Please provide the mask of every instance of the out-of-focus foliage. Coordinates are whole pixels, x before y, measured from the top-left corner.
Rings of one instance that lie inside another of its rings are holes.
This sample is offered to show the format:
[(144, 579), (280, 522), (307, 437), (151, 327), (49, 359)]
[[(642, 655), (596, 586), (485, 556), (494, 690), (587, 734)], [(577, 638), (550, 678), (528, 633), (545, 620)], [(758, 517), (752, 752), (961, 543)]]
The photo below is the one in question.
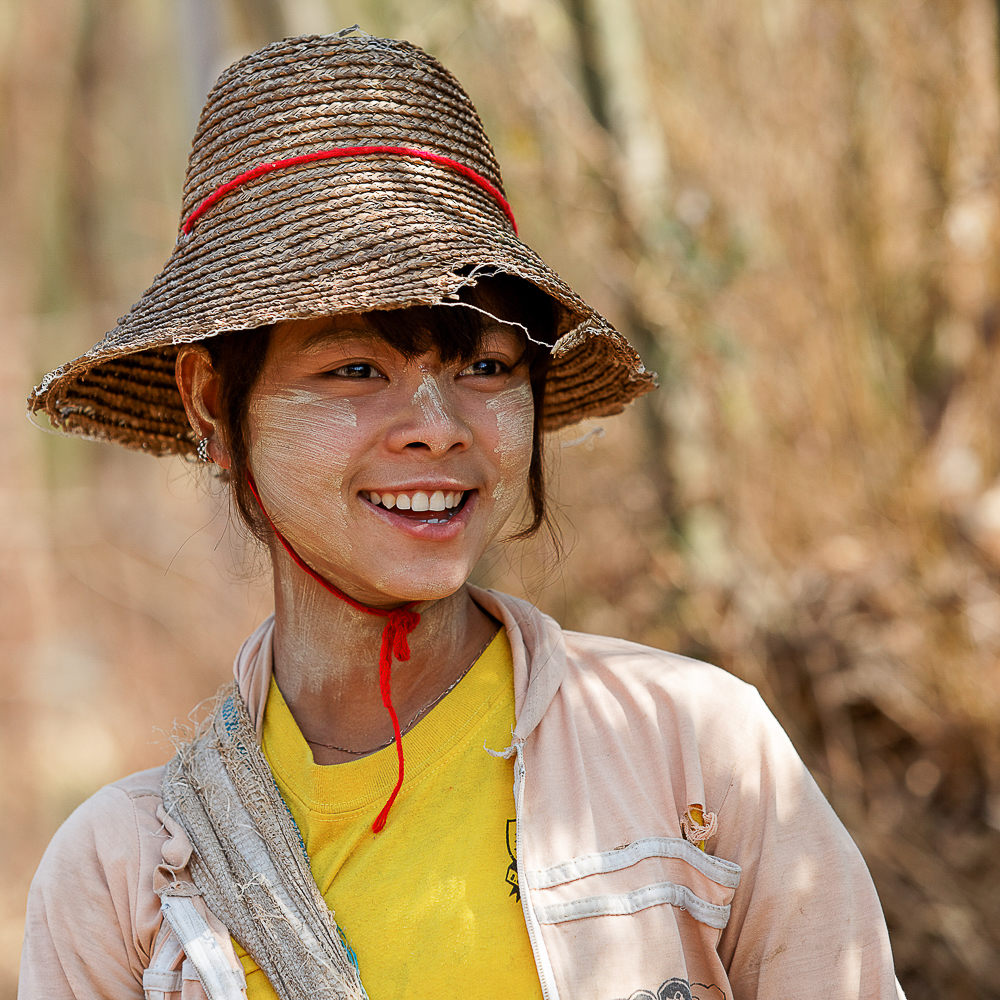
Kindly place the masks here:
[(170, 251), (189, 134), (207, 86), (230, 59), (281, 34), (333, 30), (358, 21), (369, 31), (410, 38), (439, 56), (469, 88), (495, 141), (523, 236), (634, 340), (661, 375), (662, 390), (574, 445), (575, 430), (552, 444), (552, 476), (568, 555), (557, 570), (545, 545), (492, 558), (483, 578), (529, 595), (569, 626), (615, 634), (712, 660), (760, 686), (867, 856), (888, 915), (901, 979), (911, 998), (1000, 995), (1000, 368), (997, 266), (1000, 123), (996, 11), (989, 1), (813, 0), (377, 0), (7, 0), (0, 10), (3, 231), (0, 264), (2, 331), (3, 554), (0, 841), (12, 873), (0, 898), (0, 995), (13, 997), (24, 890), (46, 840), (63, 816), (98, 784), (167, 756), (169, 727), (222, 680), (240, 639), (268, 609), (267, 587), (226, 529), (227, 502), (181, 465), (42, 434), (24, 423), (19, 402), (43, 371), (89, 347), (141, 291)]

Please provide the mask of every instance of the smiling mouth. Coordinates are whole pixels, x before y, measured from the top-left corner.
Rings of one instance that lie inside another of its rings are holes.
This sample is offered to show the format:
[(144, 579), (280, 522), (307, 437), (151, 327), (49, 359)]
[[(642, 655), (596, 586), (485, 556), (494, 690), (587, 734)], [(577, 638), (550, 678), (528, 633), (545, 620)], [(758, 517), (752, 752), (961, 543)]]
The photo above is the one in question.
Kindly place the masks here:
[(461, 509), (473, 491), (451, 491), (447, 492), (438, 490), (430, 492), (418, 491), (393, 493), (389, 492), (362, 491), (360, 496), (373, 505), (410, 519), (430, 524), (448, 523)]

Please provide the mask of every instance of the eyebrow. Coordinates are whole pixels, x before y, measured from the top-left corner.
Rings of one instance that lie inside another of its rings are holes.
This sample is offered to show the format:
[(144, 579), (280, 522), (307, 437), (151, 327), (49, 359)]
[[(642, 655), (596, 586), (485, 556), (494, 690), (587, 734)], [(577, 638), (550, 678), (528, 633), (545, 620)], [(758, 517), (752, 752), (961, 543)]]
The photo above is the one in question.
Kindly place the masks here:
[(301, 346), (301, 351), (309, 353), (314, 353), (334, 345), (347, 341), (380, 341), (383, 339), (371, 332), (351, 328), (339, 330), (328, 327), (324, 327), (308, 335)]

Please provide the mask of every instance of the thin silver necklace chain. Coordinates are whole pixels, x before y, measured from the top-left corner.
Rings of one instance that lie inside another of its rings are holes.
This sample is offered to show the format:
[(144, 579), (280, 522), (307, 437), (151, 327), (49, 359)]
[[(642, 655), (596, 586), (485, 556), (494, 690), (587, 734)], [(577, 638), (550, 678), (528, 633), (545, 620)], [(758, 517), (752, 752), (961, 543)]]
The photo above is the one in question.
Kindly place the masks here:
[[(498, 633), (499, 629), (492, 633), (487, 641), (463, 670), (449, 686), (415, 713), (406, 726), (401, 729), (401, 733), (407, 733), (416, 723), (420, 719), (435, 707), (461, 682), (484, 653)], [(338, 751), (353, 756), (363, 757), (377, 752), (391, 745), (395, 741), (395, 736), (390, 737), (387, 741), (373, 748), (362, 750), (355, 750), (312, 739), (304, 735), (306, 742), (313, 746), (317, 746)]]

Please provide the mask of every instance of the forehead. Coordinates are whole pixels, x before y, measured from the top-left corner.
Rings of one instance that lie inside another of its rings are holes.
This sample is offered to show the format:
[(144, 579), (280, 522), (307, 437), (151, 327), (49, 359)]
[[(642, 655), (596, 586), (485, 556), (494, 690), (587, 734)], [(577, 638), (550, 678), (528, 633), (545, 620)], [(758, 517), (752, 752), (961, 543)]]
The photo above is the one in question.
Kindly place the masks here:
[(272, 340), (277, 340), (289, 346), (293, 345), (306, 353), (316, 352), (333, 345), (350, 340), (381, 340), (377, 329), (367, 318), (365, 314), (343, 314), (300, 320), (288, 320), (276, 324), (272, 333)]
[(451, 306), (419, 307), (410, 309), (334, 315), (307, 319), (282, 321), (273, 327), (269, 353), (293, 351), (307, 356), (324, 352), (337, 347), (358, 344), (377, 349), (388, 347), (412, 357), (435, 349), (444, 359), (463, 358), (485, 347), (515, 349), (527, 339), (520, 323), (502, 319), (465, 304)]

